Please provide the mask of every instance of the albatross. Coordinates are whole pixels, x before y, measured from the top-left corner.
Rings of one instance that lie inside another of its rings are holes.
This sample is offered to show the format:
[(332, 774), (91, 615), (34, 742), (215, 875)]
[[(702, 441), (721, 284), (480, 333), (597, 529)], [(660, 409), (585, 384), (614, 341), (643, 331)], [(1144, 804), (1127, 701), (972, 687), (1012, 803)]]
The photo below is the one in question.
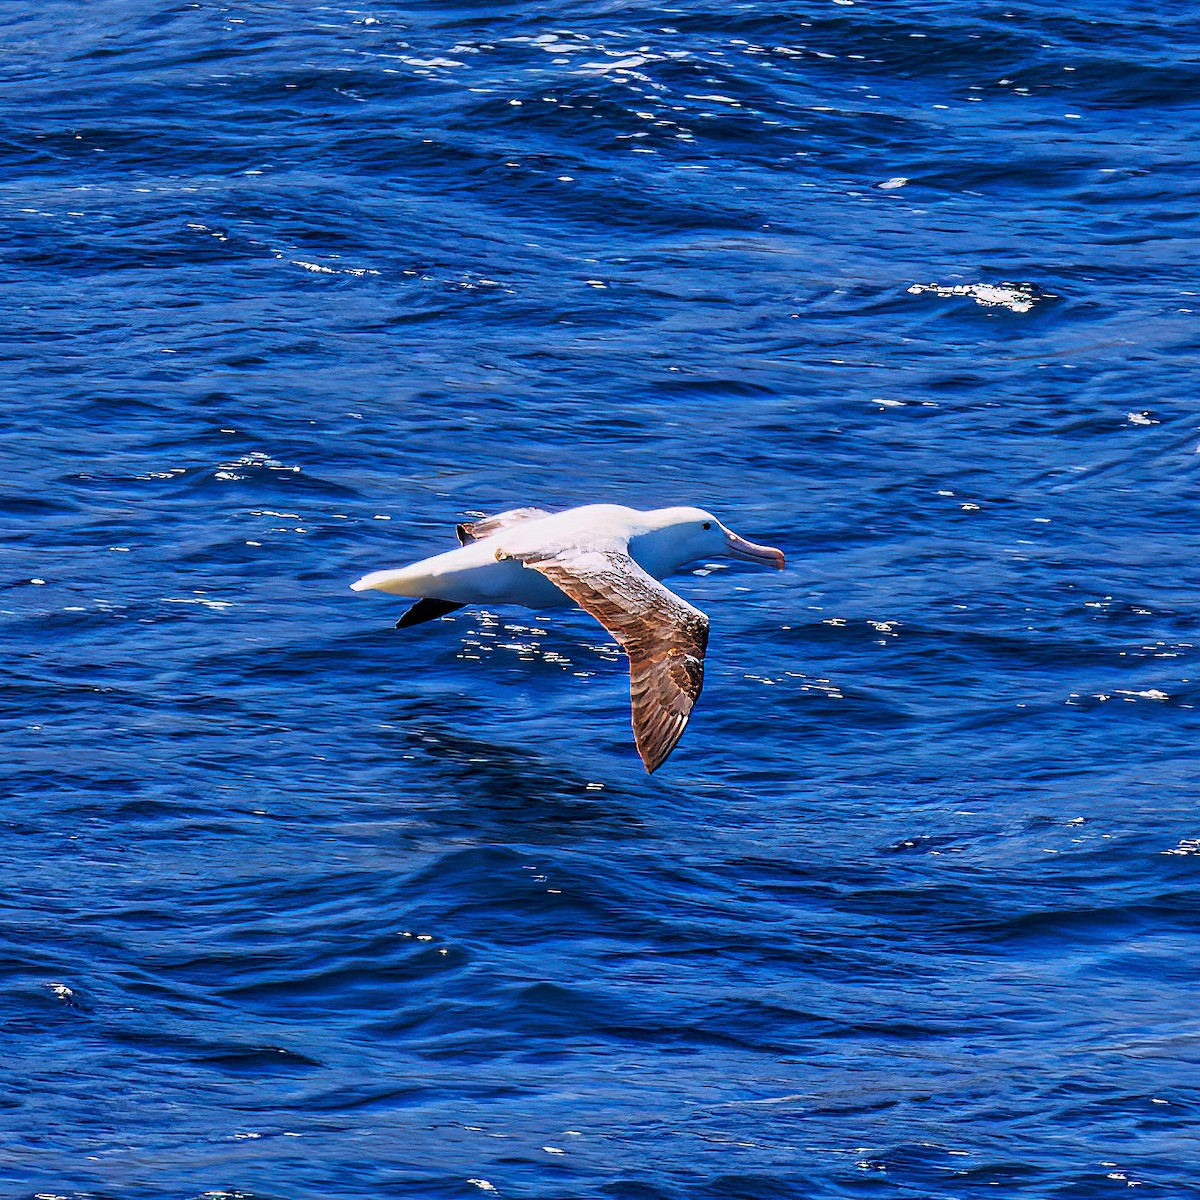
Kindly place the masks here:
[(417, 600), (395, 625), (406, 629), (471, 604), (512, 604), (534, 609), (578, 605), (601, 623), (623, 648), (630, 665), (632, 721), (636, 745), (647, 772), (657, 771), (678, 743), (702, 688), (709, 618), (659, 582), (691, 561), (726, 555), (783, 569), (786, 560), (780, 550), (746, 541), (701, 508), (677, 507), (641, 511), (619, 505), (595, 504), (556, 513), (533, 507), (517, 508), (456, 527), (460, 547), (405, 567), (369, 573), (350, 585), (354, 591), (376, 590)]

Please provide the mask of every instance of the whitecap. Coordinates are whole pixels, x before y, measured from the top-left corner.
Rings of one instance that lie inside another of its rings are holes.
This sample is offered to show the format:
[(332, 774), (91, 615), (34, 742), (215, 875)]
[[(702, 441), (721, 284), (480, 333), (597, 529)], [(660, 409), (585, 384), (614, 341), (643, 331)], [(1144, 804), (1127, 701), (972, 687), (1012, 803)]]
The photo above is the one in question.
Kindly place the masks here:
[(941, 297), (967, 297), (984, 307), (1003, 307), (1018, 313), (1030, 312), (1035, 303), (1048, 298), (1054, 298), (1054, 294), (1043, 291), (1035, 285), (1027, 283), (1004, 283), (997, 284), (980, 283), (959, 285), (913, 284), (907, 290), (909, 294), (918, 295), (929, 292)]

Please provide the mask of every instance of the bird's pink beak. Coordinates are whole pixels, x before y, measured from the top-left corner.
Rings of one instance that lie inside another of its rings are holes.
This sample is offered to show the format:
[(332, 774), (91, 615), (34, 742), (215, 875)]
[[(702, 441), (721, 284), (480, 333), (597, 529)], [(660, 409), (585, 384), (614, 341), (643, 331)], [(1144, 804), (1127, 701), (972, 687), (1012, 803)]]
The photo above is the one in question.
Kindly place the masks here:
[(785, 555), (778, 549), (750, 542), (727, 530), (726, 535), (726, 551), (731, 556), (783, 569), (785, 565)]

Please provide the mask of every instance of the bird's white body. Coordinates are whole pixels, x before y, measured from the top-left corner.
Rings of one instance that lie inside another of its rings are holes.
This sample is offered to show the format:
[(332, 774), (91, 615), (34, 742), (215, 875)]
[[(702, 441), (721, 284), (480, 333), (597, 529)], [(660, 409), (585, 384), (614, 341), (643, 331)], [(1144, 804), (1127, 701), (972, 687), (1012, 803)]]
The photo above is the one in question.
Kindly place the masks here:
[(411, 628), (468, 604), (514, 604), (536, 609), (577, 604), (597, 619), (622, 646), (630, 662), (631, 711), (637, 747), (648, 772), (658, 769), (677, 744), (701, 691), (708, 634), (708, 617), (665, 587), (660, 580), (695, 559), (731, 555), (782, 568), (785, 556), (775, 548), (755, 545), (739, 537), (702, 509), (685, 507), (640, 511), (618, 505), (596, 504), (553, 514), (534, 508), (513, 509), (458, 528), (461, 547), (403, 568), (373, 572), (351, 585), (356, 592), (371, 589), (417, 599), (396, 625), (398, 629)]
[(465, 604), (514, 604), (535, 608), (570, 604), (569, 598), (544, 577), (528, 570), (518, 560), (496, 561), (495, 538), (487, 538), (418, 562), (405, 568), (375, 572), (364, 577), (350, 586), (357, 591), (372, 589), (410, 598), (434, 598)]
[(584, 549), (614, 542), (627, 543), (629, 555), (650, 575), (659, 580), (707, 553), (725, 553), (726, 531), (712, 520), (719, 537), (678, 536), (678, 525), (664, 524), (660, 515), (700, 510), (657, 510), (648, 513), (617, 505), (598, 504), (585, 506), (531, 520), (403, 568), (373, 572), (351, 585), (357, 591), (372, 589), (412, 598), (434, 598), (464, 604), (512, 604), (535, 609), (570, 605), (574, 602), (544, 576), (523, 566), (519, 556), (548, 545), (571, 544)]

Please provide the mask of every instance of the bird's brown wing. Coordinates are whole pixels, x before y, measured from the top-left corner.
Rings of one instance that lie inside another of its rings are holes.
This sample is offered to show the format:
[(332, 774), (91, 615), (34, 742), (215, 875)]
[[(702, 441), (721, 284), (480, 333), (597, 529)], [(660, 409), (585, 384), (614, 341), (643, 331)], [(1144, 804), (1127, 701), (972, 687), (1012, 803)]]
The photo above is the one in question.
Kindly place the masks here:
[(639, 753), (648, 772), (653, 772), (667, 759), (681, 737), (703, 685), (704, 659), (708, 637), (708, 618), (641, 569), (623, 548), (552, 549), (519, 556), (526, 566), (540, 572), (601, 623), (616, 638), (629, 657), (633, 728)]
[(518, 523), (552, 515), (548, 511), (534, 507), (523, 507), (488, 516), (474, 522), (457, 524), (456, 531), (461, 546), (480, 540)]

